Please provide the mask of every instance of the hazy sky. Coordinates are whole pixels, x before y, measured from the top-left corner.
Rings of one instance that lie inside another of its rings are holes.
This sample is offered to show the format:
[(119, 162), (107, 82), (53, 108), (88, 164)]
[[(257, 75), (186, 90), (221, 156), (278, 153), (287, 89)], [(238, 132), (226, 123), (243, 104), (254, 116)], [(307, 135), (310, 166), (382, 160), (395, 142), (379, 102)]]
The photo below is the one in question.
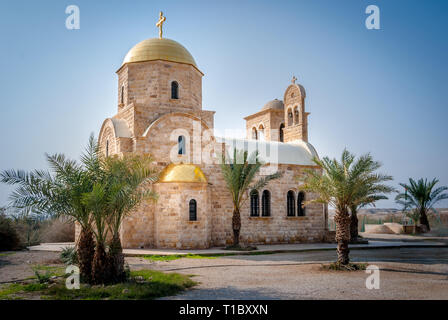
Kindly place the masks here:
[[(266, 102), (275, 98), (281, 99), (294, 74), (307, 91), (306, 107), (309, 112), (309, 139), (321, 156), (339, 156), (344, 147), (357, 154), (369, 152), (384, 164), (383, 171), (394, 176), (394, 186), (412, 177), (439, 178), (441, 184), (448, 185), (447, 98), (448, 1), (333, 1), (209, 1), (97, 1), (45, 1), (1, 0), (0, 5), (1, 120), (0, 133), (0, 169), (17, 168), (29, 169), (46, 167), (44, 153), (62, 152), (72, 157), (78, 157), (91, 132), (97, 134), (104, 119), (116, 113), (117, 77), (115, 73), (128, 50), (139, 41), (159, 35), (155, 25), (160, 9), (165, 13), (164, 36), (180, 42), (189, 50), (205, 75), (203, 79), (203, 109), (215, 110), (215, 129), (244, 129), (243, 117), (258, 111)], [(365, 9), (370, 4), (376, 4), (381, 10), (381, 30), (367, 30), (365, 26)], [(81, 30), (67, 30), (65, 8), (72, 4), (80, 6)], [(5, 205), (11, 188), (0, 185), (0, 205)], [(379, 202), (377, 207), (393, 207), (394, 201)]]

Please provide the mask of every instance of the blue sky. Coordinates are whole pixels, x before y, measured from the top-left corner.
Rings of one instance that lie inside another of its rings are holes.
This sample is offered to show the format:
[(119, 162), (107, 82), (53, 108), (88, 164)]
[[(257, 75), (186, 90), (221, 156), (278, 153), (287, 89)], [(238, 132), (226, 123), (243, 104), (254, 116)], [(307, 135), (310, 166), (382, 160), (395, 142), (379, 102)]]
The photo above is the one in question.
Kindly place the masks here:
[[(321, 156), (339, 156), (344, 147), (357, 154), (369, 152), (384, 164), (383, 171), (394, 176), (394, 186), (412, 177), (439, 178), (441, 184), (448, 185), (447, 76), (448, 27), (445, 17), (448, 11), (448, 1), (371, 0), (367, 1), (193, 1), (78, 1), (44, 1), (2, 0), (0, 4), (1, 123), (0, 130), (0, 169), (17, 168), (29, 169), (46, 167), (44, 153), (62, 152), (77, 159), (91, 132), (98, 133), (103, 120), (116, 112), (117, 78), (115, 73), (128, 50), (141, 40), (158, 36), (155, 25), (160, 9), (165, 15), (164, 36), (180, 42), (190, 51), (203, 73), (203, 109), (215, 110), (215, 128), (220, 130), (245, 128), (243, 117), (258, 111), (267, 101), (281, 97), (294, 74), (307, 91), (306, 109), (311, 113), (309, 120), (309, 139)], [(72, 4), (80, 6), (81, 30), (66, 30), (65, 25), (65, 7)], [(365, 29), (365, 7), (376, 4), (381, 10), (381, 30)], [(0, 205), (6, 204), (10, 188), (0, 185)], [(378, 202), (378, 207), (394, 207), (394, 201)]]

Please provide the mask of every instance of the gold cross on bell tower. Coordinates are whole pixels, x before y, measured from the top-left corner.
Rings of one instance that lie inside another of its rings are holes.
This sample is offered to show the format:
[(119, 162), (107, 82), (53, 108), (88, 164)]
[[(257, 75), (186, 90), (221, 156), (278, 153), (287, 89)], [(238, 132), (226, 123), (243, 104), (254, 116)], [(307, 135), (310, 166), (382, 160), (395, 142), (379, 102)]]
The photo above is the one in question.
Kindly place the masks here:
[(297, 80), (297, 79), (294, 75), (291, 81), (294, 85), (295, 83)]
[(161, 11), (160, 11), (158, 23), (157, 21), (156, 26), (157, 27), (159, 28), (159, 39), (162, 39), (162, 32), (163, 34), (162, 28), (163, 24), (166, 20), (166, 17), (163, 16), (163, 12)]

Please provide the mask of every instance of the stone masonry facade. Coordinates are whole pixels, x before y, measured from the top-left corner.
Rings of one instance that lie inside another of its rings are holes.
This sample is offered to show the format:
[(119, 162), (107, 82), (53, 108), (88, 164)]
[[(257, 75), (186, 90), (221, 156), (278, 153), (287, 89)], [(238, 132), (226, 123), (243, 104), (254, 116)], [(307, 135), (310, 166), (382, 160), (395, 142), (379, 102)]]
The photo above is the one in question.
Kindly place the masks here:
[[(230, 244), (232, 240), (232, 218), (233, 206), (229, 192), (222, 176), (218, 160), (226, 146), (224, 142), (213, 136), (214, 120), (214, 111), (202, 110), (202, 73), (194, 65), (165, 60), (125, 63), (118, 71), (118, 100), (117, 113), (104, 121), (99, 134), (99, 145), (105, 155), (122, 155), (128, 153), (138, 153), (150, 155), (154, 161), (154, 166), (162, 172), (171, 164), (192, 164), (205, 175), (206, 181), (159, 181), (152, 186), (158, 195), (158, 201), (143, 201), (123, 222), (120, 232), (123, 248), (175, 248), (182, 249), (205, 248)], [(291, 163), (281, 162), (277, 164), (282, 177), (269, 183), (263, 190), (259, 190), (260, 197), (259, 202), (261, 209), (263, 193), (266, 189), (270, 196), (270, 216), (251, 216), (250, 189), (246, 195), (247, 199), (241, 211), (241, 242), (249, 244), (261, 244), (317, 242), (324, 238), (326, 230), (326, 206), (314, 203), (305, 205), (304, 216), (287, 216), (287, 193), (292, 190), (296, 207), (300, 190), (299, 178), (306, 169), (321, 170), (310, 163)], [(248, 139), (252, 138), (252, 128), (262, 129), (265, 141), (280, 141), (280, 131), (283, 130), (283, 144), (299, 140), (308, 142), (307, 118), (309, 113), (305, 112), (305, 92), (302, 86), (292, 83), (286, 90), (284, 96), (284, 109), (268, 108), (245, 118)], [(195, 203), (195, 220), (191, 218), (191, 200)], [(180, 136), (184, 138), (183, 152), (180, 152)], [(312, 199), (315, 195), (306, 193), (306, 200)], [(174, 81), (178, 86), (173, 88)]]

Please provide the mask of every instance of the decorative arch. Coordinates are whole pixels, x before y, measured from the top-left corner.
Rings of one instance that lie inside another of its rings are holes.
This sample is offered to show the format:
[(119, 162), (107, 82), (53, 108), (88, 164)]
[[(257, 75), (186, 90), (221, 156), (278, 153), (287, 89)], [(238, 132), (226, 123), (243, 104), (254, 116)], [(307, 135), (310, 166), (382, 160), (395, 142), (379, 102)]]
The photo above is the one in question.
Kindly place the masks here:
[[(203, 130), (209, 130), (208, 126), (204, 120), (194, 115), (186, 113), (180, 112), (173, 112), (164, 115), (154, 121), (147, 127), (142, 136), (142, 137), (146, 137), (150, 136), (150, 132), (155, 128), (157, 127), (157, 125), (164, 121), (168, 118), (176, 116), (183, 116), (191, 119), (196, 121), (200, 121), (203, 128)], [(211, 137), (212, 141), (216, 141), (215, 137)]]

